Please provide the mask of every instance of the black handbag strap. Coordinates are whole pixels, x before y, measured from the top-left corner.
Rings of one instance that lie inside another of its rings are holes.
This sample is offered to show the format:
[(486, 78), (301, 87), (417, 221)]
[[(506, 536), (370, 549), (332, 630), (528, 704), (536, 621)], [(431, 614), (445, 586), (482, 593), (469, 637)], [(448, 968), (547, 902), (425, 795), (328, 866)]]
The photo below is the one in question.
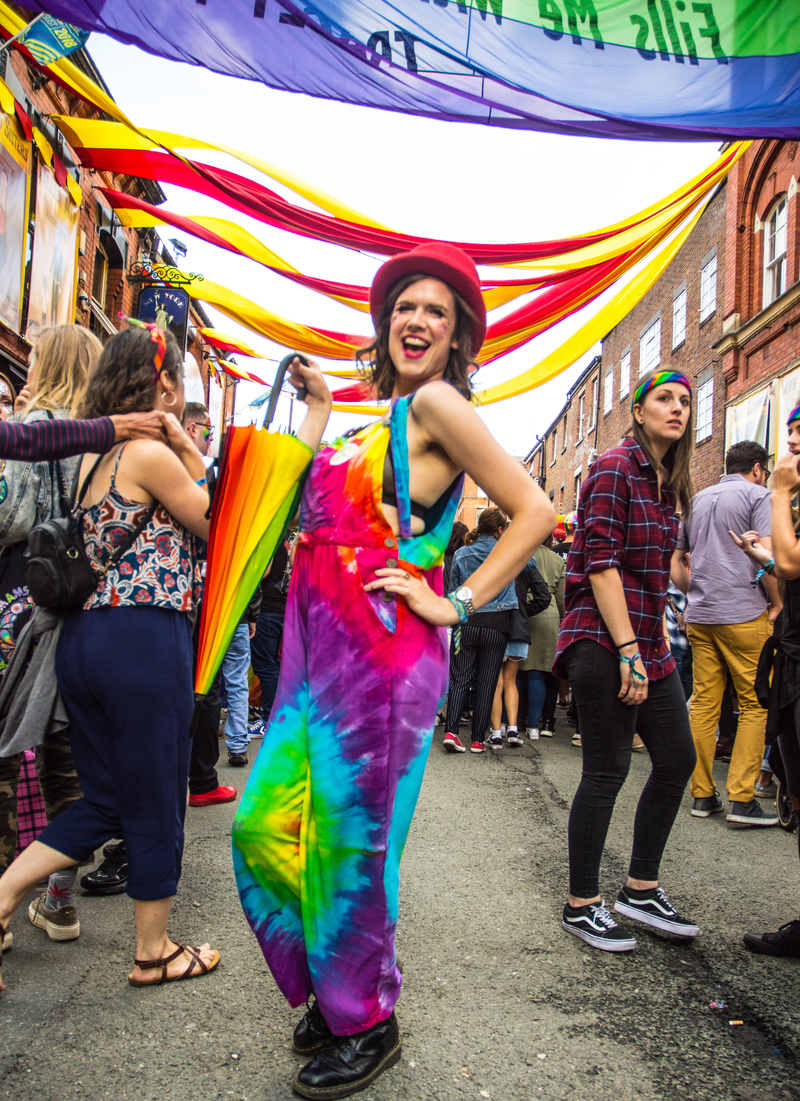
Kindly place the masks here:
[[(127, 552), (151, 521), (158, 503), (154, 501), (140, 521), (115, 549), (104, 566), (100, 569), (95, 571), (100, 577), (104, 576), (109, 569), (117, 565), (122, 556)], [(104, 455), (99, 455), (84, 479), (76, 498), (76, 494), (80, 473), (80, 462), (78, 465), (73, 482), (71, 491), (73, 519), (77, 520), (77, 514), (90, 482)]]

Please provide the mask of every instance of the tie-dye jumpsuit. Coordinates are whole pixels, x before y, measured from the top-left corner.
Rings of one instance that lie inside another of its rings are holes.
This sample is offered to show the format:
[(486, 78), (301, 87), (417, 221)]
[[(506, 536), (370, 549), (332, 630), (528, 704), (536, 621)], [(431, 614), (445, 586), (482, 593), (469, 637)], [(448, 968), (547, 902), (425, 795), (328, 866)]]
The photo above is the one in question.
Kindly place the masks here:
[[(363, 590), (378, 568), (400, 566), (442, 594), (441, 566), (464, 480), (460, 476), (427, 515), (424, 534), (411, 535), (406, 421), (411, 398), (395, 399), (389, 423), (378, 422), (316, 455), (302, 499), (298, 545), (285, 616), (280, 679), (268, 729), (250, 775), (233, 827), (233, 857), (241, 903), (278, 985), (292, 1006), (301, 1005), (313, 992), (333, 1033), (350, 1036), (390, 1016), (402, 986), (394, 946), (398, 906), (399, 864), (420, 789), (438, 707), (447, 688), (447, 634), (410, 611), (402, 596)], [(391, 445), (401, 536), (394, 535), (381, 510), (384, 461)]]

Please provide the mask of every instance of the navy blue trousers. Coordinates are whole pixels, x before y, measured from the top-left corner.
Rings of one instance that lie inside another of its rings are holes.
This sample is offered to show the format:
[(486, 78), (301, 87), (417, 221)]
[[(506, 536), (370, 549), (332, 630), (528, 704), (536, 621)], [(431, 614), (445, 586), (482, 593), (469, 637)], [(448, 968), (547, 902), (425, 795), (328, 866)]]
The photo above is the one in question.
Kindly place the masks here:
[(84, 610), (65, 619), (58, 645), (56, 667), (58, 682), (70, 720), (69, 738), (83, 797), (44, 829), (38, 840), (74, 860), (83, 861), (110, 838), (124, 838), (128, 855), (128, 894), (135, 900), (152, 901), (175, 895), (181, 871), (190, 748), (188, 733), (193, 710), (191, 626), (187, 615), (161, 608), (119, 607)]

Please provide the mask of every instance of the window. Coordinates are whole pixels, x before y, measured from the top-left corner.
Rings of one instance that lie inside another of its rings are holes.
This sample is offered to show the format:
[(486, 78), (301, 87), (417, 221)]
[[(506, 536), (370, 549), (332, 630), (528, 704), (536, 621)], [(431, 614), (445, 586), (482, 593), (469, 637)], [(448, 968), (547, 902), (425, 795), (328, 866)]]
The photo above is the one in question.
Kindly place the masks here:
[(764, 274), (763, 307), (767, 306), (786, 291), (787, 273), (787, 204), (785, 196), (774, 207), (764, 226), (765, 235), (764, 248)]
[(575, 478), (575, 489), (574, 508), (577, 509), (579, 504), (579, 500), (581, 485), (581, 476), (577, 475)]
[(563, 424), (562, 452), (566, 450), (567, 446), (567, 417), (565, 416)]
[(614, 373), (612, 368), (607, 373), (605, 377), (604, 392), (604, 415), (608, 415), (612, 411), (613, 403), (613, 393)]
[(92, 283), (92, 296), (101, 310), (105, 309), (108, 267), (108, 260), (103, 249), (98, 247), (95, 252), (95, 258)]
[(578, 432), (576, 442), (576, 446), (582, 440), (584, 433), (585, 403), (585, 391), (580, 395), (579, 402), (579, 415)]
[(631, 356), (630, 351), (626, 351), (622, 356), (620, 370), (620, 399), (626, 398), (630, 390), (630, 366)]
[(661, 354), (661, 320), (659, 316), (649, 327), (640, 338), (640, 351), (639, 374), (640, 379), (646, 373), (659, 365)]
[(589, 412), (589, 416), (590, 422), (588, 426), (588, 430), (592, 430), (594, 428), (596, 411), (598, 402), (598, 396), (599, 376), (596, 376), (592, 383), (592, 395), (591, 406)]
[(556, 461), (557, 445), (557, 429), (552, 436), (552, 453), (550, 465), (552, 466)]
[(713, 314), (716, 308), (717, 260), (716, 253), (706, 261), (701, 270), (701, 295), (700, 318), (701, 323)]
[(703, 376), (698, 380), (697, 397), (696, 439), (698, 443), (712, 435), (713, 423), (713, 373), (709, 373), (707, 377)]
[(680, 346), (686, 340), (686, 324), (687, 292), (685, 287), (675, 295), (673, 302), (673, 323), (672, 346), (673, 350)]

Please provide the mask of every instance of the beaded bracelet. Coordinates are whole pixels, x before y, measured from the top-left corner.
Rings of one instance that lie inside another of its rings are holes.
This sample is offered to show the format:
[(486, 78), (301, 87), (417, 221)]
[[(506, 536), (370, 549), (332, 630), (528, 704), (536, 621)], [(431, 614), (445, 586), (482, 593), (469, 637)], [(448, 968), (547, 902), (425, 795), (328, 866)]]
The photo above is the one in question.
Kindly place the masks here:
[(771, 558), (764, 566), (759, 569), (755, 577), (751, 582), (752, 587), (756, 589), (764, 574), (771, 571), (775, 565), (774, 558)]

